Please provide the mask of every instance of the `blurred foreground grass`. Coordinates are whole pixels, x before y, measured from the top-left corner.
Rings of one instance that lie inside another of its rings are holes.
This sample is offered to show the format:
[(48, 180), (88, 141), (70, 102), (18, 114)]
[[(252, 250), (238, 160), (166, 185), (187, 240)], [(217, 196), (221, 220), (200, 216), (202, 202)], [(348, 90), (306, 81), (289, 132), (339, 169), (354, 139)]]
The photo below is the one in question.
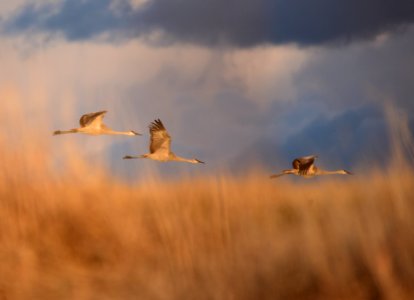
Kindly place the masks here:
[(99, 170), (94, 171), (79, 163), (69, 172), (57, 175), (48, 171), (46, 154), (32, 146), (29, 152), (23, 148), (21, 152), (1, 150), (0, 195), (0, 299), (414, 299), (414, 175), (411, 170), (394, 168), (386, 172), (378, 172), (350, 177), (326, 177), (321, 180), (307, 180), (291, 182), (289, 178), (269, 181), (268, 174), (256, 172), (242, 178), (228, 176), (185, 179), (179, 182), (163, 182), (155, 177), (129, 186), (116, 180)]

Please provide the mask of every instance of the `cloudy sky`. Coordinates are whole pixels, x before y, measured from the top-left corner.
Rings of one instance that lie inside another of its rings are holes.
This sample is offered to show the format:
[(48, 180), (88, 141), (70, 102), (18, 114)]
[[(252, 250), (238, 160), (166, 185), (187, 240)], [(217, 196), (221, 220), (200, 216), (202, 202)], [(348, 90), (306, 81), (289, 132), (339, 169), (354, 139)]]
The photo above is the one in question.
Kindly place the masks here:
[[(214, 172), (222, 169), (241, 173), (258, 164), (270, 170), (285, 169), (296, 156), (318, 154), (324, 167), (359, 169), (369, 164), (380, 164), (390, 153), (387, 119), (383, 107), (390, 107), (407, 117), (412, 131), (414, 127), (414, 2), (410, 0), (338, 0), (208, 0), (6, 0), (0, 2), (0, 98), (4, 105), (2, 118), (21, 112), (25, 117), (23, 126), (49, 139), (56, 160), (64, 145), (70, 144), (76, 155), (107, 165), (117, 174), (128, 177), (142, 176), (149, 170), (171, 174), (191, 172)], [(126, 154), (144, 153), (147, 149), (148, 133), (147, 124), (155, 118), (161, 118), (172, 136), (174, 152), (206, 161), (206, 166), (180, 165), (138, 161), (128, 162), (119, 159)], [(52, 130), (76, 127), (80, 114), (107, 109), (106, 123), (116, 129), (131, 129), (144, 133), (144, 137), (92, 137), (79, 135), (51, 137)]]

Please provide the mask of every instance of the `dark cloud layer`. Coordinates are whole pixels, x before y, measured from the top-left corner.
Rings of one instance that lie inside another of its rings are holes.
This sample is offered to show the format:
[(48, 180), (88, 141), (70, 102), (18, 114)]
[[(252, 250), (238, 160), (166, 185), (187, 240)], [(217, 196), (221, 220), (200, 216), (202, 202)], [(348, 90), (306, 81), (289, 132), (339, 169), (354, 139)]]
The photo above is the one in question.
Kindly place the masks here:
[(61, 34), (69, 40), (82, 40), (92, 38), (103, 33), (111, 33), (111, 37), (128, 38), (144, 36), (156, 30), (160, 30), (168, 41), (176, 41), (210, 45), (225, 43), (237, 46), (252, 46), (268, 43), (272, 44), (295, 43), (302, 45), (310, 45), (334, 42), (344, 42), (356, 39), (370, 38), (382, 32), (399, 28), (414, 21), (414, 2), (410, 0), (344, 0), (340, 1), (324, 0), (208, 0), (150, 0), (138, 9), (134, 9), (127, 0), (113, 2), (109, 0), (64, 0), (57, 9), (56, 4), (39, 6), (27, 5), (5, 23), (7, 33), (31, 31), (42, 31)]

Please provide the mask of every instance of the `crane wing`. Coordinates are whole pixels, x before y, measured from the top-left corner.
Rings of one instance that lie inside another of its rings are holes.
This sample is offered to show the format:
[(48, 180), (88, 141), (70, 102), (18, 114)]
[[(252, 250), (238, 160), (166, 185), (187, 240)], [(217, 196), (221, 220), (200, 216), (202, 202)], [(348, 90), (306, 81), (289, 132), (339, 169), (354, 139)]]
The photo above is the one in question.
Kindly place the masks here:
[(102, 125), (103, 118), (107, 111), (100, 111), (98, 112), (90, 113), (82, 115), (79, 121), (81, 127), (91, 126), (92, 127), (101, 127)]
[(293, 168), (298, 170), (301, 172), (308, 170), (314, 163), (314, 162), (317, 157), (316, 155), (312, 155), (310, 156), (296, 158), (292, 163)]
[(152, 122), (149, 127), (150, 135), (150, 153), (161, 152), (166, 152), (166, 155), (170, 153), (171, 138), (163, 124), (160, 119), (157, 119)]

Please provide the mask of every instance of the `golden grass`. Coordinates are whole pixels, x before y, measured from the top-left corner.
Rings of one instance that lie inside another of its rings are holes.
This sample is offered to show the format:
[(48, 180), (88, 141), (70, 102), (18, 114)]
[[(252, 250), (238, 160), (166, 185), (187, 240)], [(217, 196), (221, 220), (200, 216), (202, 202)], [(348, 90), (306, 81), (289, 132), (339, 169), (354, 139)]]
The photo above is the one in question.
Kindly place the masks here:
[[(41, 147), (31, 146), (18, 151), (1, 150), (0, 199), (0, 299), (413, 299), (414, 257), (414, 175), (410, 170), (380, 172), (350, 177), (327, 177), (320, 180), (290, 181), (289, 177), (269, 181), (268, 174), (255, 172), (241, 179), (226, 175), (182, 180), (178, 182), (165, 182), (155, 178), (129, 185), (108, 176), (101, 170), (93, 170), (79, 162), (73, 162), (74, 168), (57, 174), (48, 166), (50, 160)], [(86, 178), (79, 176), (88, 170), (91, 175)]]

